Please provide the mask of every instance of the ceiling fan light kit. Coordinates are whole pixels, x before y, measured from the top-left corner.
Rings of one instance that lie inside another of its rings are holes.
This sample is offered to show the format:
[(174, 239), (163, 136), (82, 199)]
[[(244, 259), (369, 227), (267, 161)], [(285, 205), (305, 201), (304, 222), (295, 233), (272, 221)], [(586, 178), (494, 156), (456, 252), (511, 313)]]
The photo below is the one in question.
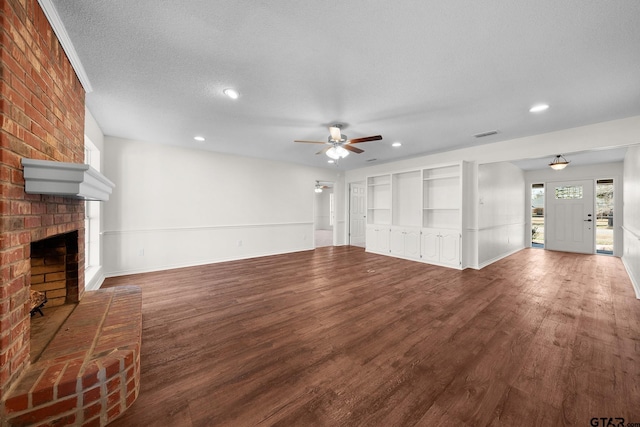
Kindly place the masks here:
[(563, 155), (557, 155), (549, 164), (550, 167), (555, 170), (561, 170), (567, 167), (570, 162), (565, 159)]
[(330, 148), (330, 149), (326, 151), (326, 155), (332, 159), (336, 160), (344, 158), (349, 155), (349, 151), (344, 148), (341, 146), (334, 146)]

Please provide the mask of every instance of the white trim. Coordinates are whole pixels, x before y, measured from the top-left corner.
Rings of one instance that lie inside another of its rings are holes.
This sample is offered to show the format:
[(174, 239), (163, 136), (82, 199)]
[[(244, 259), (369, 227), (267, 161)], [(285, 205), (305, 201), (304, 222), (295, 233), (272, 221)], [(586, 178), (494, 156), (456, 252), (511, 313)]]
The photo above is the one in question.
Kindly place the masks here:
[(182, 264), (172, 264), (160, 267), (144, 269), (135, 269), (116, 271), (105, 274), (105, 277), (109, 278), (133, 274), (139, 274), (170, 270), (214, 264), (225, 262), (235, 261), (269, 256), (280, 255), (291, 253), (316, 250), (315, 248), (303, 247), (293, 249), (283, 252), (268, 252), (249, 254), (238, 257), (219, 258), (186, 263)]
[(210, 226), (177, 227), (165, 228), (138, 229), (124, 230), (115, 230), (103, 231), (101, 235), (121, 235), (143, 233), (168, 232), (199, 231), (209, 230), (230, 229), (260, 228), (273, 227), (289, 226), (314, 225), (314, 222), (289, 222), (287, 223), (277, 223), (255, 224), (220, 225)]
[(86, 93), (89, 93), (93, 91), (91, 84), (84, 68), (56, 8), (51, 0), (37, 0), (51, 26), (68, 58), (74, 70)]
[(629, 277), (635, 292), (636, 298), (640, 300), (640, 283), (638, 283), (632, 273), (632, 271), (628, 265), (624, 257), (622, 257), (622, 262)]
[(502, 224), (484, 227), (481, 227), (477, 229), (467, 229), (467, 231), (483, 231), (495, 229), (512, 226), (518, 226), (523, 225), (521, 226), (526, 226), (526, 222), (513, 222), (515, 223)]
[(91, 291), (98, 290), (102, 285), (105, 279), (105, 275), (101, 266), (90, 268), (85, 270), (85, 291)]
[(623, 225), (623, 226), (620, 227), (625, 231), (629, 233), (637, 239), (640, 240), (640, 234), (639, 234), (633, 230)]
[(514, 254), (526, 248), (522, 247), (521, 247), (500, 255), (494, 258), (479, 264), (478, 268), (477, 269), (479, 270), (502, 259)]

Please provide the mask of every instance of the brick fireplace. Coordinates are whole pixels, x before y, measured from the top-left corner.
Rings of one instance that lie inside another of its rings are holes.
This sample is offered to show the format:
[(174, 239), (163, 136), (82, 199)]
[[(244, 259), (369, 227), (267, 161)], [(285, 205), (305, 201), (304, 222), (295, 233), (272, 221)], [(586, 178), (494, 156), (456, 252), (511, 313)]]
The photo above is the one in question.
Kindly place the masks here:
[(47, 297), (47, 307), (52, 307), (62, 305), (66, 303), (74, 303), (79, 301), (78, 288), (78, 231), (55, 236), (31, 243), (31, 289), (45, 293)]
[(31, 264), (32, 244), (51, 237), (71, 234), (71, 246), (76, 248), (77, 273), (67, 278), (71, 293), (64, 295), (72, 300), (80, 300), (84, 293), (84, 202), (70, 198), (25, 193), (21, 158), (27, 158), (76, 163), (84, 163), (84, 90), (42, 10), (36, 0), (2, 0), (0, 4), (0, 120), (0, 211), (1, 215), (0, 260), (0, 400), (4, 399), (12, 386), (29, 366), (30, 339), (29, 292), (33, 277)]
[[(89, 197), (113, 187), (110, 181), (84, 164), (84, 89), (37, 0), (0, 0), (0, 279), (0, 422), (1, 426), (61, 425), (104, 426), (116, 418), (136, 400), (140, 389), (140, 356), (142, 321), (142, 300), (140, 288), (133, 286), (94, 291), (85, 294), (84, 265), (84, 201), (77, 197)], [(31, 312), (30, 289), (47, 292), (47, 307), (77, 302), (70, 315), (36, 360), (30, 358)], [(79, 192), (49, 191), (51, 179), (41, 189), (36, 182), (41, 179), (39, 168), (57, 170), (54, 180), (67, 184), (68, 173), (75, 178), (78, 172), (92, 180)], [(65, 170), (64, 179), (60, 178), (60, 170)]]

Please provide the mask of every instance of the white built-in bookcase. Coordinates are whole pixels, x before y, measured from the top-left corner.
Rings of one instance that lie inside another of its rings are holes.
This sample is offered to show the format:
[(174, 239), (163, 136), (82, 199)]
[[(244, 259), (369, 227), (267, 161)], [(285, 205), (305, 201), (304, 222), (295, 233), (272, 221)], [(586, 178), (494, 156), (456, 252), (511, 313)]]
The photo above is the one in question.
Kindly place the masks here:
[(464, 162), (450, 164), (378, 175), (367, 177), (367, 251), (412, 259), (451, 267), (460, 268), (461, 262), (460, 248), (461, 243), (463, 186), (463, 178)]

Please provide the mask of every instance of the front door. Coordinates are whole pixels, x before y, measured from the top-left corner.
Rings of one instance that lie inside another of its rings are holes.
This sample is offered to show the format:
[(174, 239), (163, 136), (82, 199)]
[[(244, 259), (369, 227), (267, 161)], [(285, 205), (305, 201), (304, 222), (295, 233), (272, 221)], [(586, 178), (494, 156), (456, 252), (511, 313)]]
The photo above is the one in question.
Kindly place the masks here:
[(365, 247), (366, 223), (365, 190), (365, 184), (350, 183), (350, 199), (349, 210), (350, 214), (349, 221), (349, 244), (351, 245)]
[(596, 221), (594, 213), (594, 180), (580, 180), (578, 181), (554, 182), (547, 183), (545, 223), (545, 248), (559, 251), (585, 253), (595, 253), (595, 233)]

